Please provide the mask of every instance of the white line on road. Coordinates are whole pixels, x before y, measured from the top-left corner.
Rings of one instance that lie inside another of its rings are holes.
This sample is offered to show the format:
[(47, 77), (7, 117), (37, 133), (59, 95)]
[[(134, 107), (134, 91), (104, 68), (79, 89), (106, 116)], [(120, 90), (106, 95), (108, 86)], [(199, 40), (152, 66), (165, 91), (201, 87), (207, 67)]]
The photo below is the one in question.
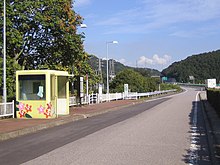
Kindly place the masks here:
[(198, 164), (198, 153), (199, 145), (198, 145), (196, 140), (198, 136), (197, 129), (197, 122), (198, 106), (198, 100), (199, 102), (198, 97), (200, 92), (197, 92), (195, 100), (195, 106), (193, 110), (193, 116), (192, 123), (191, 132), (192, 130), (191, 137), (190, 153), (190, 158), (189, 162), (190, 161), (189, 165), (194, 165)]
[(143, 101), (146, 102), (152, 102), (153, 101), (162, 99), (167, 98), (171, 98), (172, 97), (181, 95), (186, 93), (187, 92), (189, 91), (187, 89), (183, 89), (186, 91), (179, 93), (168, 96), (163, 96), (161, 97), (148, 100)]

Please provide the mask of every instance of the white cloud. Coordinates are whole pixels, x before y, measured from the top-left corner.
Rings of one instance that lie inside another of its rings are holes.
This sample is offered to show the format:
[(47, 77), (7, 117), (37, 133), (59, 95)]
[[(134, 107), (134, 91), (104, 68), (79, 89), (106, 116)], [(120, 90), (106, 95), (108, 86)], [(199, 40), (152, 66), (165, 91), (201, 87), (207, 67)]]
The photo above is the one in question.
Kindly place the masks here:
[(162, 57), (161, 57), (156, 54), (151, 57), (153, 58), (144, 57), (146, 56), (141, 56), (138, 61), (138, 65), (139, 65), (143, 67), (145, 67), (147, 65), (165, 65), (171, 60), (171, 56), (167, 55), (165, 55)]
[(133, 64), (129, 62), (125, 59), (123, 58), (122, 58), (118, 60), (115, 60), (127, 66), (131, 66)]
[[(127, 10), (122, 10), (108, 18), (100, 21), (97, 21), (97, 25), (103, 26), (110, 27), (110, 30), (108, 27), (108, 33), (146, 33), (152, 30), (159, 29), (164, 29), (164, 28), (168, 29), (174, 26), (177, 27), (177, 31), (181, 31), (187, 27), (185, 26), (191, 27), (196, 31), (200, 26), (207, 27), (211, 26), (207, 22), (211, 21), (214, 25), (220, 18), (220, 5), (219, 0), (175, 0), (177, 1), (169, 0), (142, 0), (142, 3)], [(175, 34), (175, 32), (170, 32)]]
[(138, 65), (140, 65), (144, 66), (149, 64), (150, 65), (154, 64), (153, 63), (153, 59), (150, 59), (144, 56), (141, 56), (138, 61)]
[(123, 64), (126, 64), (126, 60), (123, 58), (118, 60), (117, 61)]
[(151, 59), (153, 59), (153, 63), (161, 65), (166, 65), (171, 59), (171, 57), (167, 55), (165, 55), (162, 57), (160, 57), (156, 54), (152, 56), (154, 57)]

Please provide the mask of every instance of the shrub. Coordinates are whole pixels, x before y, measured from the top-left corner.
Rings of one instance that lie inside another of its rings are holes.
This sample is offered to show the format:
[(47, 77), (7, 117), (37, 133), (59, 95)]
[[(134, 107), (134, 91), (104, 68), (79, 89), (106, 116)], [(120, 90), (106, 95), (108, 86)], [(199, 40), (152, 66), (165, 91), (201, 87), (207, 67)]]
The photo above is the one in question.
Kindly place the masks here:
[(207, 89), (207, 98), (209, 103), (211, 104), (218, 114), (220, 117), (220, 89)]

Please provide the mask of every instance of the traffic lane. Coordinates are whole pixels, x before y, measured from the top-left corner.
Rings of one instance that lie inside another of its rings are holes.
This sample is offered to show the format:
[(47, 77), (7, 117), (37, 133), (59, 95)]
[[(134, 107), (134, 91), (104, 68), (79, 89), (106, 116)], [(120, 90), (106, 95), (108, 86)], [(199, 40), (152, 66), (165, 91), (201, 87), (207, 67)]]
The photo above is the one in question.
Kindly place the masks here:
[(186, 164), (185, 160), (183, 160), (191, 143), (190, 138), (190, 121), (189, 117), (192, 107), (192, 103), (195, 99), (196, 91), (190, 89), (181, 95), (177, 95), (166, 101), (151, 108), (151, 109), (133, 117), (103, 129), (71, 143), (50, 152), (26, 163), (27, 164), (75, 164), (90, 164), (99, 165), (124, 164), (128, 165), (139, 164), (151, 164), (149, 165), (162, 164), (166, 165), (175, 164)]
[[(132, 107), (123, 108), (120, 110), (110, 112), (100, 115), (82, 120), (70, 123), (52, 128), (48, 129), (32, 134), (1, 142), (0, 145), (0, 156), (1, 164), (20, 164), (29, 160), (33, 159), (49, 152), (64, 145), (77, 140), (104, 128), (122, 121), (132, 117), (145, 111), (150, 109), (155, 106), (165, 101), (169, 100), (169, 97), (160, 99), (144, 103), (131, 106)], [(10, 158), (13, 156), (13, 159)]]

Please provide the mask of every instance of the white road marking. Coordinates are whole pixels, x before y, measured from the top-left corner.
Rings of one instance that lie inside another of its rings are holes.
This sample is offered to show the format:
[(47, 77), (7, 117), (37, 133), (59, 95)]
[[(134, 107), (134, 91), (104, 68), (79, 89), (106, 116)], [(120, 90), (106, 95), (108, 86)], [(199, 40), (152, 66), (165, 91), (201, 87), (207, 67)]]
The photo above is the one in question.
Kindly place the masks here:
[(186, 89), (184, 90), (186, 91), (179, 93), (168, 96), (163, 96), (161, 97), (148, 100), (143, 101), (145, 102), (149, 102), (162, 99), (166, 98), (170, 98), (176, 96), (181, 95), (189, 91)]
[(189, 162), (190, 161), (189, 165), (194, 165), (198, 164), (198, 153), (199, 145), (197, 144), (197, 140), (196, 140), (199, 134), (197, 132), (197, 122), (198, 106), (198, 100), (199, 102), (198, 97), (200, 92), (197, 92), (195, 102), (195, 106), (193, 110), (193, 116), (192, 123), (191, 132), (192, 130), (191, 137), (190, 153), (190, 158)]

